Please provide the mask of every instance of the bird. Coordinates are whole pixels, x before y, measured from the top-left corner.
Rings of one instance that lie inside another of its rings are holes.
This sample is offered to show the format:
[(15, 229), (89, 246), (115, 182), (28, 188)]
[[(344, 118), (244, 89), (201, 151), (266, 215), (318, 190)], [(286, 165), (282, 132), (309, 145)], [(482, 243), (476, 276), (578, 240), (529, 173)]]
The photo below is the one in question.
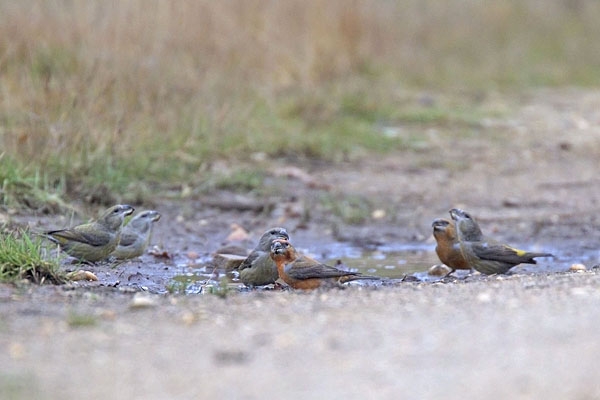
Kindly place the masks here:
[(449, 211), (452, 218), (455, 222), (458, 240), (459, 240), (463, 256), (471, 267), (481, 273), (489, 275), (494, 274), (505, 274), (513, 267), (521, 263), (536, 264), (535, 257), (552, 257), (553, 255), (549, 253), (543, 253), (529, 252), (517, 249), (508, 245), (484, 236), (477, 222), (466, 212), (460, 209), (454, 208)]
[(90, 222), (66, 229), (46, 231), (43, 235), (47, 239), (59, 245), (61, 249), (71, 256), (85, 262), (93, 263), (107, 258), (115, 249), (119, 242), (122, 227), (125, 217), (133, 212), (134, 208), (128, 205), (118, 204), (109, 208), (102, 213), (99, 218)]
[(457, 237), (456, 228), (454, 222), (439, 217), (432, 222), (433, 234), (437, 244), (435, 250), (441, 262), (451, 268), (451, 271), (444, 276), (448, 276), (458, 269), (465, 270), (471, 270), (470, 265), (464, 257), (462, 253), (461, 247)]
[(118, 259), (123, 260), (130, 259), (141, 256), (146, 249), (150, 241), (153, 223), (160, 219), (161, 214), (153, 210), (147, 210), (139, 213), (132, 218), (122, 229), (119, 242), (116, 248), (111, 255)]
[(362, 279), (381, 279), (378, 277), (361, 275), (361, 273), (345, 271), (339, 269), (319, 262), (305, 255), (298, 255), (295, 249), (287, 239), (275, 239), (271, 246), (270, 256), (276, 264), (279, 278), (286, 284), (294, 289), (311, 290), (319, 288), (338, 287), (342, 284), (353, 280)]
[(240, 279), (244, 285), (251, 287), (267, 285), (274, 283), (278, 278), (277, 268), (274, 262), (270, 257), (269, 253), (271, 248), (271, 244), (274, 240), (279, 239), (289, 240), (289, 235), (284, 227), (273, 227), (264, 232), (255, 248), (241, 264), (237, 268)]

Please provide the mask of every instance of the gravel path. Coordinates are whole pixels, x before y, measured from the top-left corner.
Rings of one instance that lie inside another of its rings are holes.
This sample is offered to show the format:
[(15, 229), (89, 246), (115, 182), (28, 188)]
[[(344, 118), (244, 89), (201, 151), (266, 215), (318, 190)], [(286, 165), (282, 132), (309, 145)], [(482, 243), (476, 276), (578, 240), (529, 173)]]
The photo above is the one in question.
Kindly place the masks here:
[[(223, 299), (213, 295), (191, 296), (164, 296), (123, 292), (116, 289), (87, 290), (53, 287), (16, 289), (2, 286), (2, 302), (12, 301), (13, 307), (0, 318), (0, 363), (6, 367), (0, 375), (0, 398), (134, 398), (155, 399), (230, 398), (243, 399), (280, 398), (293, 399), (316, 398), (418, 398), (509, 398), (584, 399), (600, 397), (597, 366), (600, 347), (596, 330), (600, 322), (600, 275), (595, 271), (577, 273), (491, 277), (467, 283), (406, 283), (376, 289), (359, 287), (315, 293), (275, 292), (232, 293)], [(42, 298), (45, 303), (41, 310), (31, 305)]]

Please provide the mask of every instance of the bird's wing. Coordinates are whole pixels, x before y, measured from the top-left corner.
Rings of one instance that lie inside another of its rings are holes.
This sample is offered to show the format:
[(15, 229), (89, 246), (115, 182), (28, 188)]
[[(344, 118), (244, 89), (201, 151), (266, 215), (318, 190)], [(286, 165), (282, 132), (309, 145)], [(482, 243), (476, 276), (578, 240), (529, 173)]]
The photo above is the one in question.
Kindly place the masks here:
[(119, 246), (129, 246), (133, 245), (136, 241), (138, 237), (138, 234), (133, 233), (129, 232), (122, 232), (120, 237)]
[(65, 229), (63, 230), (59, 230), (47, 232), (47, 234), (55, 238), (60, 243), (71, 241), (79, 242), (93, 246), (104, 246), (110, 241), (111, 235), (107, 232), (99, 230), (95, 230), (93, 234), (79, 229)]
[(320, 263), (306, 256), (301, 256), (294, 261), (286, 266), (286, 273), (291, 277), (295, 279), (325, 278), (338, 277), (349, 275), (357, 275), (355, 273), (344, 271), (328, 265)]
[(531, 253), (526, 252), (526, 251), (513, 248), (507, 245), (500, 244), (478, 243), (474, 243), (472, 246), (473, 251), (479, 258), (483, 259), (515, 264), (526, 263), (536, 263), (531, 257)]
[(253, 250), (248, 256), (236, 269), (239, 271), (244, 270), (242, 269), (250, 268), (255, 261), (262, 255), (265, 255), (266, 253), (261, 251)]

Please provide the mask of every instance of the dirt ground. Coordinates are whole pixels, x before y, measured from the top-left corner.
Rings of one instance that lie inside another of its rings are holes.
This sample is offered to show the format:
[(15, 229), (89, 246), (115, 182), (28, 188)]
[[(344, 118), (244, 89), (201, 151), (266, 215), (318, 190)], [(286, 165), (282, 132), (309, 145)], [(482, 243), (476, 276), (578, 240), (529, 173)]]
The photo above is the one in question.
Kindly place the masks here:
[[(152, 239), (170, 258), (148, 256), (116, 267), (92, 266), (100, 281), (56, 286), (0, 285), (0, 398), (157, 398), (347, 398), (600, 398), (597, 363), (600, 348), (595, 329), (600, 322), (600, 270), (591, 267), (600, 263), (600, 177), (600, 92), (563, 89), (530, 91), (517, 96), (489, 95), (483, 100), (498, 109), (510, 103), (508, 115), (482, 120), (464, 134), (433, 127), (424, 131), (427, 140), (414, 151), (389, 154), (379, 158), (333, 164), (274, 161), (263, 192), (240, 195), (224, 191), (193, 195), (180, 201), (158, 199), (153, 206), (163, 214)], [(231, 290), (224, 298), (210, 294), (169, 294), (173, 276), (201, 270), (215, 250), (230, 243), (250, 249), (261, 233), (270, 226), (285, 226), (297, 246), (323, 259), (341, 258), (351, 266), (344, 249), (381, 250), (402, 246), (424, 249), (423, 272), (434, 250), (430, 222), (458, 205), (478, 217), (484, 232), (514, 245), (553, 252), (557, 257), (544, 260), (539, 267), (516, 267), (512, 275), (439, 282), (392, 282), (386, 285), (311, 293)], [(323, 199), (367, 201), (370, 212), (361, 224), (347, 224)], [(36, 229), (69, 226), (69, 217), (15, 214), (7, 217)], [(249, 235), (241, 241), (228, 241), (234, 223), (243, 227)], [(566, 272), (574, 262), (588, 266), (587, 272)], [(398, 128), (401, 135), (411, 126)]]

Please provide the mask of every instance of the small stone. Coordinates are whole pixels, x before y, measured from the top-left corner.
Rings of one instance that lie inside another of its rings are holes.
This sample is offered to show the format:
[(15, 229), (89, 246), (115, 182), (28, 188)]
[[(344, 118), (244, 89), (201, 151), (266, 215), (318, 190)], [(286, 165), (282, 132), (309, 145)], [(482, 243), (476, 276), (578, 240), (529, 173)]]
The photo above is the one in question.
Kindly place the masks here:
[(116, 312), (114, 310), (110, 310), (106, 309), (108, 310), (101, 310), (99, 313), (100, 317), (106, 320), (115, 320), (116, 316)]
[(502, 200), (502, 205), (507, 208), (516, 208), (520, 206), (522, 202), (517, 198), (513, 197), (509, 197)]
[(129, 306), (134, 309), (153, 307), (156, 306), (156, 301), (150, 296), (146, 294), (140, 293), (136, 293), (133, 298)]
[(477, 296), (477, 300), (482, 303), (489, 303), (492, 299), (492, 297), (490, 293), (488, 292), (482, 292)]
[(26, 352), (26, 350), (25, 346), (21, 343), (17, 342), (12, 342), (8, 347), (8, 353), (11, 358), (11, 359), (16, 360), (21, 359), (25, 356)]
[(196, 317), (192, 312), (188, 311), (185, 311), (181, 317), (182, 322), (186, 325), (191, 325), (196, 321)]
[(587, 289), (582, 287), (575, 287), (570, 289), (570, 293), (572, 296), (583, 297), (588, 296), (589, 293)]
[(182, 198), (184, 198), (189, 197), (192, 193), (192, 188), (188, 185), (183, 185), (181, 189), (181, 193), (180, 194)]
[(378, 220), (383, 219), (386, 215), (386, 211), (382, 209), (377, 209), (372, 212), (372, 218), (376, 220)]
[(213, 262), (215, 266), (219, 269), (223, 269), (226, 271), (231, 271), (238, 267), (247, 257), (233, 254), (215, 254), (213, 258)]
[(577, 263), (575, 263), (570, 266), (569, 271), (573, 272), (586, 271), (587, 267), (583, 264)]
[(83, 280), (90, 281), (98, 281), (98, 279), (96, 275), (89, 271), (81, 270), (77, 271), (74, 271), (67, 274), (66, 277), (68, 280), (75, 281), (79, 281)]
[(451, 268), (443, 264), (438, 264), (429, 268), (427, 273), (431, 276), (438, 276), (440, 277), (445, 276), (451, 272), (452, 270)]
[(248, 239), (249, 235), (247, 231), (241, 226), (235, 223), (232, 223), (230, 227), (231, 231), (226, 240), (230, 242), (233, 241), (243, 241)]

